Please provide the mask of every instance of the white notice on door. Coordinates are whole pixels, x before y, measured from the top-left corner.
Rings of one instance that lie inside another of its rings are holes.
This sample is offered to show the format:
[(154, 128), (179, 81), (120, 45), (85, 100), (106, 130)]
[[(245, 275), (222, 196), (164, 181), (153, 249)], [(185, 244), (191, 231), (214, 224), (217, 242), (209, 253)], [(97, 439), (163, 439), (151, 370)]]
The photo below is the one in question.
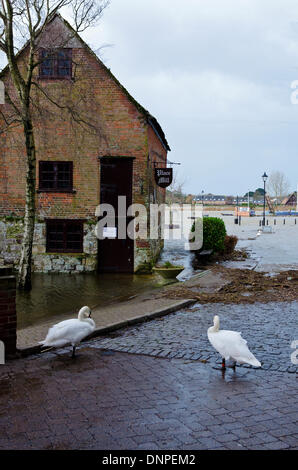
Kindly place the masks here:
[(103, 230), (103, 236), (107, 238), (117, 238), (117, 228), (115, 227), (104, 227)]

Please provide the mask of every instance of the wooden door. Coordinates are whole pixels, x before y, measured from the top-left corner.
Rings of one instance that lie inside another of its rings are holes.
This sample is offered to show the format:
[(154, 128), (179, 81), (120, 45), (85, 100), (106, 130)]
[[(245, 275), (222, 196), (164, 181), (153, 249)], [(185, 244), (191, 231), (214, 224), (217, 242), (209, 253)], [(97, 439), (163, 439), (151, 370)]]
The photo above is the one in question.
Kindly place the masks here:
[[(125, 157), (119, 158), (101, 158), (101, 172), (100, 176), (101, 182), (100, 199), (100, 203), (111, 204), (114, 208), (116, 217), (115, 220), (115, 226), (118, 235), (120, 223), (125, 224), (126, 230), (128, 223), (133, 219), (130, 217), (118, 217), (118, 196), (125, 196), (127, 209), (132, 203), (132, 185), (133, 159)], [(103, 240), (99, 240), (98, 259), (99, 272), (123, 272), (132, 273), (134, 266), (134, 241), (126, 235), (126, 239), (110, 238), (106, 238)]]

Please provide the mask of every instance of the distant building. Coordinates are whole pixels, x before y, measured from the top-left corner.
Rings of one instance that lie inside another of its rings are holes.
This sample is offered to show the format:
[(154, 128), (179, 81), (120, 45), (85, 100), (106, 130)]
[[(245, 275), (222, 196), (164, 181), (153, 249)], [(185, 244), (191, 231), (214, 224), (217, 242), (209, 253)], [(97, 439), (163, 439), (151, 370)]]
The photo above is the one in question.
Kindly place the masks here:
[(222, 195), (215, 195), (211, 193), (207, 193), (209, 194), (203, 194), (196, 196), (195, 200), (199, 202), (203, 201), (204, 202), (217, 202), (224, 203), (226, 198), (226, 196)]
[[(223, 205), (236, 204), (237, 202), (237, 197), (235, 196), (217, 195), (210, 193), (206, 194), (202, 194), (195, 197), (194, 200), (196, 202), (210, 203), (216, 205)], [(238, 197), (238, 204), (242, 203), (247, 202), (247, 198), (243, 197)]]
[(283, 199), (282, 204), (282, 205), (289, 206), (296, 206), (297, 204), (297, 192), (293, 192), (292, 194)]

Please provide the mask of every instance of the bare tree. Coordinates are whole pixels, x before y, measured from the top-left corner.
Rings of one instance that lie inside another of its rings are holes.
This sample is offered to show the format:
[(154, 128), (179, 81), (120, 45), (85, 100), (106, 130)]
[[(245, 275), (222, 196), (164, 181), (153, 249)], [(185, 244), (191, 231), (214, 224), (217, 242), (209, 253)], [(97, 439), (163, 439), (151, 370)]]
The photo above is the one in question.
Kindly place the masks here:
[(271, 196), (276, 198), (276, 199), (280, 200), (288, 194), (290, 189), (290, 185), (288, 180), (284, 173), (280, 171), (275, 171), (270, 174), (267, 185), (268, 191)]
[[(39, 52), (42, 47), (40, 39), (55, 15), (62, 8), (66, 8), (72, 19), (72, 34), (75, 35), (96, 24), (110, 0), (0, 0), (0, 49), (6, 57), (10, 74), (10, 82), (5, 90), (6, 103), (10, 106), (7, 113), (0, 112), (0, 119), (2, 123), (2, 133), (14, 126), (22, 126), (26, 155), (27, 168), (26, 175), (26, 198), (24, 222), (24, 231), (19, 269), (18, 284), (20, 289), (31, 290), (31, 275), (32, 253), (36, 209), (35, 204), (36, 182), (36, 154), (34, 112), (38, 108), (38, 103), (33, 97), (36, 88), (51, 105), (59, 108), (59, 112), (64, 113), (68, 112), (72, 119), (82, 125), (90, 127), (90, 122), (86, 117), (74, 112), (74, 108), (69, 100), (63, 103), (51, 98), (50, 93), (35, 80), (35, 71), (40, 64), (40, 56)], [(28, 52), (19, 60), (20, 47), (26, 45)], [(58, 34), (56, 40), (51, 37), (53, 49), (60, 47)]]
[(185, 179), (181, 179), (179, 174), (178, 171), (174, 171), (173, 174), (173, 179), (171, 184), (167, 189), (166, 195), (166, 199), (167, 203), (172, 204), (178, 202), (182, 203), (183, 201), (184, 203), (185, 195), (183, 192), (186, 181)]

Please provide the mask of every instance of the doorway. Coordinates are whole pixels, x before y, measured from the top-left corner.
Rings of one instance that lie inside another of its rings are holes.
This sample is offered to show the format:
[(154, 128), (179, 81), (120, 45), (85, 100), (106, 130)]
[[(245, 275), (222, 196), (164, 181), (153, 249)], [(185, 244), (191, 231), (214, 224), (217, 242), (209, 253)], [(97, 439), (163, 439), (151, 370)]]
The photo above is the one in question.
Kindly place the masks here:
[[(132, 203), (133, 158), (127, 157), (104, 157), (100, 159), (100, 168), (101, 172), (100, 179), (100, 204), (109, 204), (113, 206), (116, 216), (115, 220), (114, 235), (116, 234), (116, 238), (107, 238), (98, 241), (98, 266), (99, 272), (110, 272), (133, 273), (134, 269), (134, 241), (127, 236), (127, 227), (132, 218), (126, 216), (118, 217), (118, 196), (125, 196), (127, 209)], [(119, 228), (120, 224), (125, 224), (126, 230), (126, 239), (118, 239)]]

